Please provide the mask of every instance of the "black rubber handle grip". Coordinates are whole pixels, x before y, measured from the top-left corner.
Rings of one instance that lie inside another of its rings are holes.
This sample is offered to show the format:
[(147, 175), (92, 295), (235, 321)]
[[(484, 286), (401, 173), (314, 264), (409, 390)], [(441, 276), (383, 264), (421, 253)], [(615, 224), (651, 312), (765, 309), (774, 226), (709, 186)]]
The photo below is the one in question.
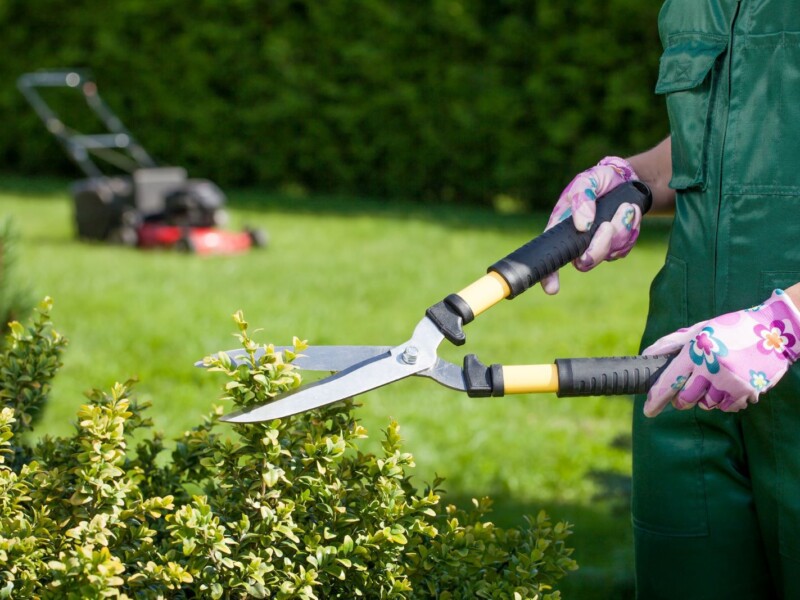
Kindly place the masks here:
[(658, 356), (638, 356), (568, 359), (559, 359), (555, 361), (558, 370), (559, 384), (558, 397), (643, 394), (647, 392), (664, 369), (674, 357), (674, 355), (660, 355)]
[(644, 215), (652, 206), (652, 195), (647, 185), (636, 180), (617, 187), (607, 194), (598, 199), (596, 217), (593, 225), (587, 232), (579, 232), (575, 229), (571, 217), (566, 219), (492, 265), (488, 270), (496, 272), (507, 282), (511, 290), (510, 299), (520, 294), (534, 285), (542, 279), (583, 254), (588, 247), (591, 239), (601, 223), (611, 220), (621, 204), (628, 203), (638, 205)]

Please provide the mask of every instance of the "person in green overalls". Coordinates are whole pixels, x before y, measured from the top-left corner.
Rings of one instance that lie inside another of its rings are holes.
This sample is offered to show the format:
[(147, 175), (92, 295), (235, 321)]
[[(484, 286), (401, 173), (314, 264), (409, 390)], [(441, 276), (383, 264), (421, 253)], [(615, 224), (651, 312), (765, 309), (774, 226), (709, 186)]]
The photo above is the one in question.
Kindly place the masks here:
[[(610, 157), (577, 176), (563, 192), (549, 224), (571, 217), (579, 230), (586, 230), (594, 217), (594, 200), (626, 180), (639, 179), (652, 186), (655, 209), (675, 211), (666, 262), (652, 283), (648, 318), (642, 341), (643, 354), (675, 353), (675, 357), (645, 397), (635, 399), (633, 426), (633, 516), (637, 597), (644, 599), (800, 599), (800, 367), (795, 364), (800, 347), (800, 4), (786, 0), (668, 0), (662, 7), (658, 26), (664, 48), (655, 92), (665, 97), (670, 120), (670, 136), (651, 150), (626, 159)], [(602, 261), (625, 257), (637, 239), (641, 214), (631, 205), (621, 207), (612, 221), (599, 227), (586, 254), (574, 262), (577, 269), (588, 270)], [(557, 293), (559, 284), (556, 274), (542, 282), (546, 293)]]

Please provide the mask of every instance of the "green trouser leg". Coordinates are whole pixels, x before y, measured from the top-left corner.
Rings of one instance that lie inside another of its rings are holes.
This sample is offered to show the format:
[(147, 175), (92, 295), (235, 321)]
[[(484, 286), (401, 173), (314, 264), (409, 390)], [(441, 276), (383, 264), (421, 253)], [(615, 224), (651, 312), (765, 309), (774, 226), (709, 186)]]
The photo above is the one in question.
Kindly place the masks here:
[(732, 414), (694, 409), (680, 412), (670, 408), (652, 420), (642, 415), (643, 398), (637, 398), (634, 415), (634, 451), (633, 504), (637, 595), (638, 599), (697, 599), (756, 600), (773, 598), (800, 599), (800, 450), (795, 442), (800, 429), (800, 402), (793, 392), (798, 376), (796, 367), (786, 382), (741, 413)]

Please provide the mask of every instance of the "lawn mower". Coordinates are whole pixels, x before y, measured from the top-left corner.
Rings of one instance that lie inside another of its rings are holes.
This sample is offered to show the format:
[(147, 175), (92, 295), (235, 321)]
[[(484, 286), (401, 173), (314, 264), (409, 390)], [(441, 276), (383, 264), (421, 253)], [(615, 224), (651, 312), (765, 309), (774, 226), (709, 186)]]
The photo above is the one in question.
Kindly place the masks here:
[[(159, 165), (127, 129), (100, 96), (91, 73), (84, 70), (57, 70), (23, 74), (17, 81), (17, 86), (49, 130), (59, 141), (69, 156), (87, 176), (71, 185), (77, 236), (85, 240), (97, 240), (142, 248), (167, 247), (200, 254), (233, 253), (267, 245), (266, 234), (260, 229), (247, 229), (237, 232), (220, 229), (228, 218), (223, 208), (227, 197), (214, 182), (203, 179), (188, 179), (185, 168)], [(78, 90), (107, 133), (83, 134), (65, 125), (41, 93), (40, 88), (62, 88)], [(101, 159), (105, 170), (95, 161)]]

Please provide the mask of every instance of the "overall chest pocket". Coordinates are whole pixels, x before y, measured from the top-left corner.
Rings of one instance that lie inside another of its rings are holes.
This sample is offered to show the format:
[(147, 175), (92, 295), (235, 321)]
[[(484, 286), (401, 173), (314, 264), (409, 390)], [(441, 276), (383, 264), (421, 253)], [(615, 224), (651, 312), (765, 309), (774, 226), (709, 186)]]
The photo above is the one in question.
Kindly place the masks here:
[(660, 60), (659, 75), (655, 93), (665, 95), (671, 128), (673, 173), (670, 185), (673, 189), (705, 188), (707, 170), (710, 118), (713, 102), (713, 93), (719, 69), (714, 69), (727, 47), (727, 39), (711, 35), (691, 34), (691, 37), (681, 36), (667, 47)]

